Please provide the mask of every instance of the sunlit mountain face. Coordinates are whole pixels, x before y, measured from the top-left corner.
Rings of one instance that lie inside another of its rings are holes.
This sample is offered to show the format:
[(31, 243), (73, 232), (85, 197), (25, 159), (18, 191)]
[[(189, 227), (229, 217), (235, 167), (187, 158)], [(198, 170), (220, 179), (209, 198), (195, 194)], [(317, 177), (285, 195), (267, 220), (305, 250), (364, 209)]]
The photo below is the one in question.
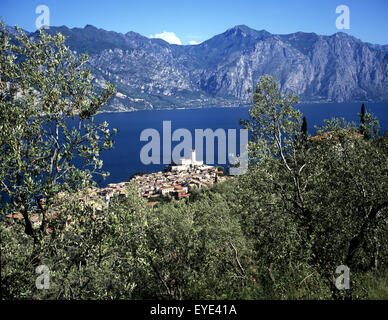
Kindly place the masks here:
[(52, 27), (47, 31), (53, 34), (59, 32), (68, 37), (65, 43), (78, 53), (88, 52), (96, 83), (102, 86), (108, 81), (117, 86), (118, 93), (106, 109), (110, 111), (125, 111), (139, 109), (156, 109), (186, 107), (233, 106), (249, 104), (251, 99), (250, 92), (263, 74), (270, 74), (279, 79), (282, 90), (298, 94), (303, 102), (331, 102), (388, 101), (388, 57), (387, 46), (365, 43), (344, 33), (338, 33), (328, 36), (299, 32), (286, 35), (275, 35), (264, 30), (258, 31), (243, 25), (234, 27), (198, 45), (172, 45), (160, 39), (150, 39), (132, 31), (125, 34), (99, 29), (87, 24), (85, 28)]

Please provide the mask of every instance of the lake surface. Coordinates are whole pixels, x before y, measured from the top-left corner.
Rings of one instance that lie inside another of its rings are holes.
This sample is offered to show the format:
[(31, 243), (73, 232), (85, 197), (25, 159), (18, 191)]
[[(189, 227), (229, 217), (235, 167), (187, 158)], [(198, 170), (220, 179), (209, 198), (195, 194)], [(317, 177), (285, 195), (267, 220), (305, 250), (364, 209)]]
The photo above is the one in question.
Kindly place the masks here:
[[(99, 121), (107, 121), (111, 128), (119, 128), (119, 133), (114, 137), (115, 143), (114, 148), (102, 154), (103, 170), (111, 172), (105, 180), (97, 179), (98, 184), (102, 187), (110, 183), (115, 183), (128, 180), (136, 172), (155, 172), (163, 169), (166, 165), (144, 165), (140, 159), (140, 150), (147, 142), (140, 141), (140, 134), (144, 129), (151, 128), (158, 130), (162, 143), (162, 127), (163, 121), (171, 121), (171, 131), (181, 128), (187, 129), (192, 133), (194, 146), (194, 130), (208, 128), (215, 130), (219, 128), (228, 129), (240, 129), (239, 119), (248, 119), (249, 107), (236, 107), (234, 108), (214, 108), (174, 110), (146, 111), (119, 113), (110, 113), (100, 114), (95, 117)], [(342, 117), (347, 120), (359, 123), (358, 113), (360, 112), (361, 103), (350, 103), (336, 104), (302, 104), (297, 106), (307, 118), (309, 134), (315, 134), (315, 125), (323, 125), (323, 120), (333, 117)], [(374, 113), (380, 121), (381, 129), (380, 133), (384, 133), (388, 128), (388, 103), (365, 103), (367, 111)], [(179, 143), (173, 141), (172, 148)], [(237, 141), (240, 135), (237, 134)]]

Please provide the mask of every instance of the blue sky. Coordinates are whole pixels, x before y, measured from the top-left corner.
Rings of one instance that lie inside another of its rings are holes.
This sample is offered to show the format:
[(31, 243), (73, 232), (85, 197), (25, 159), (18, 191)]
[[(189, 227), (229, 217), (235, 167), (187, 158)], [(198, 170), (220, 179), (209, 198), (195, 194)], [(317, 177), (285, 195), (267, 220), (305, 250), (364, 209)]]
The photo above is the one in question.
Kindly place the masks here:
[[(56, 26), (63, 25), (70, 27), (84, 27), (87, 23), (100, 28), (125, 33), (129, 31), (135, 31), (147, 37), (154, 36), (158, 34), (178, 43), (187, 44), (191, 41), (200, 42), (208, 39), (236, 25), (243, 24), (258, 30), (264, 29), (272, 33), (285, 34), (300, 31), (328, 35), (340, 31), (348, 33), (364, 41), (373, 43), (388, 44), (388, 0), (382, 0), (233, 0), (93, 0), (65, 0), (0, 0), (0, 18), (8, 25), (17, 25), (29, 31), (36, 31), (35, 21), (38, 16), (35, 12), (36, 7), (41, 4), (47, 5), (50, 10), (50, 25)], [(350, 30), (337, 30), (335, 24), (337, 16), (336, 7), (343, 4), (348, 6), (350, 10)]]

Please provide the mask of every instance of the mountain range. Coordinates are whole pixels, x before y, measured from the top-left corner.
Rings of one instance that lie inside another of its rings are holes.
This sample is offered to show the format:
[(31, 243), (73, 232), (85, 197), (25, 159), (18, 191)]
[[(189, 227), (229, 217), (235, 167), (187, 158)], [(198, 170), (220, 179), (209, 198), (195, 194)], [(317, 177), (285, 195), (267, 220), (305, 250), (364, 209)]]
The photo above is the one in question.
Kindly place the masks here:
[(52, 34), (59, 32), (68, 37), (65, 43), (76, 53), (88, 53), (95, 83), (102, 87), (108, 81), (117, 86), (118, 91), (104, 111), (127, 111), (143, 109), (151, 109), (248, 105), (251, 101), (251, 92), (262, 74), (274, 75), (279, 81), (282, 90), (286, 92), (291, 91), (300, 96), (302, 102), (323, 102), (388, 101), (388, 45), (380, 45), (367, 43), (341, 32), (329, 36), (300, 32), (284, 35), (272, 34), (264, 30), (258, 31), (243, 25), (236, 26), (197, 45), (172, 45), (161, 39), (148, 38), (132, 31), (125, 34), (99, 29), (89, 24), (83, 28), (51, 27), (46, 31)]

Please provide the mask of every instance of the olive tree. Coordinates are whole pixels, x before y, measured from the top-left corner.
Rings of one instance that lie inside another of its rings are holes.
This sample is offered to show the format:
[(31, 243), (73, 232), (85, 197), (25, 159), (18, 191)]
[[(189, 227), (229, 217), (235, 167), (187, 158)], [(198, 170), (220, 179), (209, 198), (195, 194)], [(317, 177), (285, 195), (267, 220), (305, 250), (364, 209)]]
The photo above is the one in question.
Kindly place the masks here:
[[(76, 56), (65, 44), (65, 37), (59, 33), (55, 36), (51, 36), (42, 31), (29, 37), (20, 29), (13, 35), (2, 25), (0, 35), (0, 191), (3, 196), (2, 212), (7, 213), (19, 212), (24, 216), (25, 232), (37, 241), (41, 232), (45, 231), (47, 223), (47, 211), (55, 195), (60, 191), (77, 189), (91, 183), (93, 174), (102, 174), (102, 161), (99, 157), (101, 151), (111, 148), (113, 144), (111, 137), (115, 131), (109, 129), (107, 122), (97, 123), (94, 116), (115, 92), (114, 86), (108, 84), (104, 89), (94, 86), (91, 72), (87, 65), (88, 55)], [(42, 222), (39, 228), (34, 228), (31, 221), (31, 213), (38, 210), (41, 212)]]
[[(303, 171), (306, 165), (300, 151), (304, 149), (300, 147), (307, 138), (302, 130), (302, 113), (293, 106), (299, 102), (299, 98), (291, 93), (282, 93), (275, 78), (267, 75), (263, 75), (260, 80), (253, 93), (253, 102), (254, 106), (249, 110), (250, 119), (240, 122), (244, 127), (250, 131), (249, 153), (251, 166), (263, 168), (268, 165), (278, 167), (268, 177), (271, 182), (278, 190), (281, 194), (285, 204), (292, 203), (292, 206), (287, 206), (287, 210), (291, 212), (299, 219), (304, 221), (309, 220), (311, 213), (305, 202), (303, 194), (306, 186), (303, 179)], [(280, 180), (278, 175), (282, 175), (288, 180), (289, 184), (283, 184)], [(279, 161), (272, 161), (275, 159)]]
[[(387, 267), (385, 258), (387, 247), (386, 235), (388, 216), (388, 157), (384, 145), (372, 131), (378, 127), (375, 117), (369, 116), (365, 121), (364, 128), (372, 128), (369, 139), (363, 139), (356, 125), (340, 119), (332, 119), (319, 129), (315, 137), (308, 137), (302, 129), (302, 114), (292, 106), (298, 102), (297, 96), (282, 93), (276, 80), (269, 76), (263, 76), (252, 95), (254, 104), (250, 112), (250, 119), (241, 123), (251, 132), (251, 140), (249, 145), (250, 159), (250, 169), (248, 174), (240, 179), (241, 196), (236, 206), (242, 216), (244, 230), (256, 239), (257, 256), (260, 257), (275, 285), (279, 282), (277, 278), (283, 274), (288, 267), (302, 264), (314, 270), (305, 276), (311, 280), (311, 275), (318, 274), (325, 286), (331, 290), (333, 298), (343, 297), (335, 287), (335, 270), (337, 266), (344, 264), (351, 268), (353, 276), (352, 280), (353, 288), (357, 288), (357, 280), (356, 273)], [(359, 291), (354, 290), (345, 294), (359, 297)], [(306, 284), (304, 277), (297, 285)], [(309, 147), (303, 147), (307, 139)]]

